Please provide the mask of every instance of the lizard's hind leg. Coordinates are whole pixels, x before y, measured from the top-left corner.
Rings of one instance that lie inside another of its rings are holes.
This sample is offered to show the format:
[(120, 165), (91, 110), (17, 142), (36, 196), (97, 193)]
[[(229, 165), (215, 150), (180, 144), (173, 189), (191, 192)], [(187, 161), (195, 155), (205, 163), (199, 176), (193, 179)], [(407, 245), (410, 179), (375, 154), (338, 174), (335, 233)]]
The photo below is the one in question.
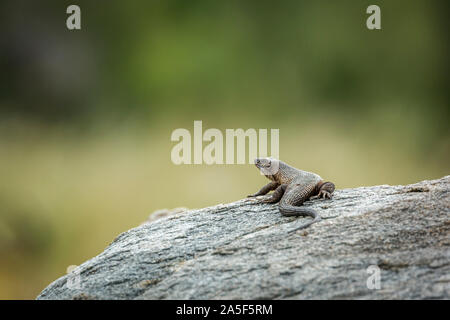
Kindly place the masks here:
[(322, 184), (319, 190), (318, 197), (319, 198), (326, 198), (331, 199), (332, 197), (332, 193), (333, 193), (335, 189), (335, 185), (331, 182), (326, 182)]

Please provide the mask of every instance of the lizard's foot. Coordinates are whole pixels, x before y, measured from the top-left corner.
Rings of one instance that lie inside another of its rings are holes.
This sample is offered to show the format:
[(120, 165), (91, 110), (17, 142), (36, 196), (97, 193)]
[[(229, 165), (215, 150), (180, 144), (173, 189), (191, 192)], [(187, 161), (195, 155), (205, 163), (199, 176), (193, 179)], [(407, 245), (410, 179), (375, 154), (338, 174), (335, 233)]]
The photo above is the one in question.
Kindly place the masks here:
[(246, 199), (245, 197), (246, 200), (256, 203), (260, 203), (262, 199), (261, 200), (261, 196), (257, 196), (251, 195), (249, 197), (248, 195)]
[(270, 197), (265, 197), (261, 199), (260, 200), (261, 203), (266, 203), (270, 204), (275, 203), (279, 201), (280, 200), (273, 197), (269, 196)]
[(253, 196), (246, 198), (248, 200), (257, 204), (262, 203), (274, 203), (279, 201), (271, 196), (263, 196), (259, 195), (257, 196)]
[(254, 204), (265, 203), (267, 202), (264, 201), (264, 197), (258, 196), (256, 197), (245, 198), (248, 199), (246, 200), (253, 202)]
[(317, 198), (330, 199), (332, 198), (332, 194), (326, 190), (322, 190), (324, 189), (320, 190), (318, 196), (317, 194)]

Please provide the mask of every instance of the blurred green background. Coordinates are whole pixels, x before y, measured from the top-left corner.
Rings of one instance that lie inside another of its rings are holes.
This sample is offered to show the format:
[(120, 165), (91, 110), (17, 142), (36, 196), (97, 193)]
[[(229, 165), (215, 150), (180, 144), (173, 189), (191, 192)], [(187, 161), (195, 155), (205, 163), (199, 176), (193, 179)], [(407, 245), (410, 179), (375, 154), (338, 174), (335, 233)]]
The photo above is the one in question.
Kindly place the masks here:
[[(204, 129), (211, 128), (280, 128), (280, 158), (296, 167), (316, 172), (341, 188), (380, 184), (405, 184), (449, 174), (450, 162), (448, 43), (448, 18), (444, 1), (236, 1), (74, 1), (16, 1), (0, 2), (0, 298), (34, 298), (49, 283), (65, 273), (68, 266), (81, 263), (99, 253), (120, 233), (140, 224), (156, 209), (184, 206), (194, 208), (237, 200), (258, 189), (267, 181), (250, 165), (174, 165), (170, 159), (172, 131), (177, 128), (193, 129), (193, 120), (202, 120)], [(371, 31), (366, 28), (366, 9), (371, 3), (381, 6), (382, 30)], [(81, 31), (69, 31), (66, 27), (66, 7), (77, 3), (81, 8)]]

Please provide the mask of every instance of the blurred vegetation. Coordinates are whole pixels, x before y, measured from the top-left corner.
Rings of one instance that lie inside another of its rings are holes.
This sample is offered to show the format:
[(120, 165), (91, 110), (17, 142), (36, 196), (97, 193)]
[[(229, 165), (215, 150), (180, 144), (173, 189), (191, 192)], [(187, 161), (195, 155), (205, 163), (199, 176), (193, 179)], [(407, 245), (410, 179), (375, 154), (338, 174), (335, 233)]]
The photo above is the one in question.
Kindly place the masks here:
[[(203, 128), (280, 128), (280, 158), (294, 166), (320, 173), (341, 188), (375, 184), (403, 184), (448, 175), (450, 154), (447, 19), (445, 1), (375, 1), (381, 8), (382, 31), (369, 31), (365, 25), (368, 1), (190, 1), (110, 1), (100, 4), (95, 1), (16, 1), (0, 3), (0, 240), (0, 298), (33, 298), (49, 283), (65, 273), (67, 266), (81, 263), (100, 252), (118, 234), (141, 223), (153, 210), (183, 206), (193, 208), (237, 200), (258, 189), (265, 181), (251, 165), (195, 166), (176, 166), (170, 161), (171, 131), (181, 127), (193, 130), (193, 120), (203, 120)], [(66, 9), (69, 4), (80, 4), (82, 15), (82, 31), (68, 31), (65, 25)]]

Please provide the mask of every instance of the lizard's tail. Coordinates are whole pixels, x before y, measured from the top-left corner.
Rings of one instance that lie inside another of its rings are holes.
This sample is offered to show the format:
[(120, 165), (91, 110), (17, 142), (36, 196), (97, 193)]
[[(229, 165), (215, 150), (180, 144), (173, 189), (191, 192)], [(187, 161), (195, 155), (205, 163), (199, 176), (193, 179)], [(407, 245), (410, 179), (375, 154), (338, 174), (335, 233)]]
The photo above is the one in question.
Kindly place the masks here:
[(279, 209), (282, 215), (287, 216), (309, 216), (313, 218), (314, 219), (293, 229), (288, 232), (290, 233), (295, 232), (295, 231), (309, 227), (312, 224), (321, 220), (321, 218), (317, 213), (315, 210), (309, 208), (301, 207), (294, 206), (285, 204), (280, 204)]

